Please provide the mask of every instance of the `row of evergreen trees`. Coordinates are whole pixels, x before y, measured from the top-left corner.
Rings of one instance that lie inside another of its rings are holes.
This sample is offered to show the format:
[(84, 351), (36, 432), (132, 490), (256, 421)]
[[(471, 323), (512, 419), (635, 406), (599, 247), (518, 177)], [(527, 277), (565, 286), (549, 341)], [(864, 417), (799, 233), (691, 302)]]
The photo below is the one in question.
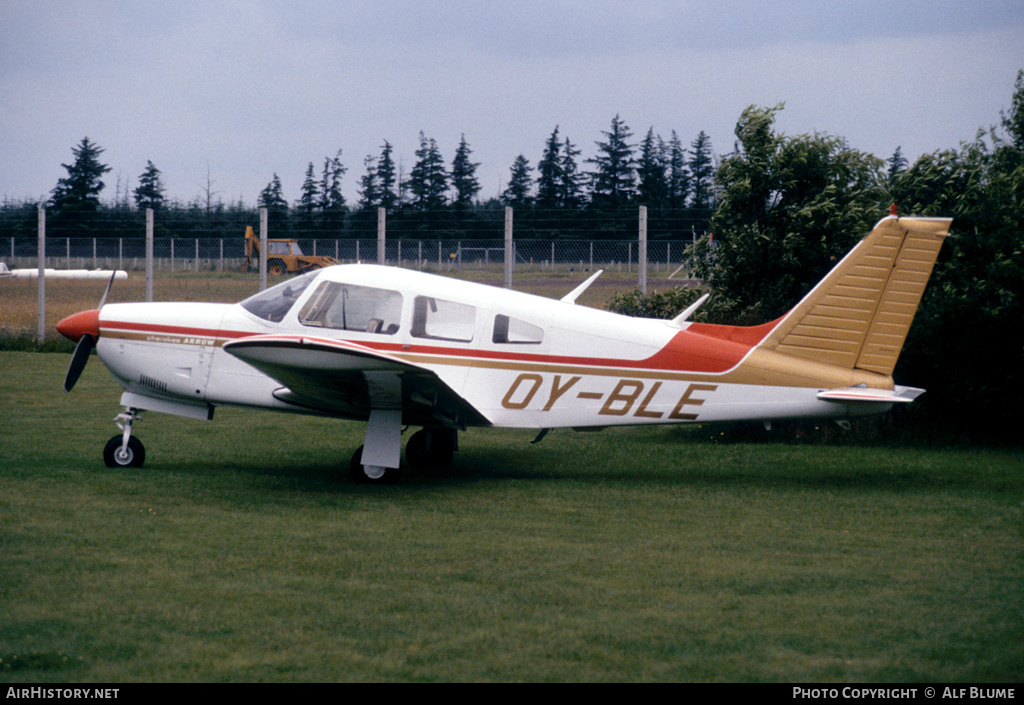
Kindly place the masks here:
[[(584, 162), (594, 167), (586, 172), (579, 162), (581, 151), (555, 127), (534, 170), (525, 156), (520, 154), (511, 165), (508, 184), (501, 194), (499, 204), (522, 208), (579, 210), (589, 206), (608, 210), (636, 204), (659, 208), (710, 210), (713, 174), (712, 145), (703, 131), (686, 151), (674, 130), (668, 143), (650, 129), (640, 145), (630, 143), (633, 134), (617, 114), (603, 140), (597, 142), (597, 156)], [(439, 212), (449, 209), (464, 215), (476, 205), (481, 187), (476, 173), (480, 163), (472, 162), (472, 150), (463, 134), (450, 166), (446, 166), (436, 141), (420, 132), (415, 164), (406, 179), (397, 174), (392, 145), (385, 140), (379, 155), (366, 156), (355, 210), (405, 207), (418, 212)], [(292, 212), (298, 222), (312, 225), (318, 216), (346, 211), (346, 204), (339, 185), (345, 172), (340, 150), (334, 158), (326, 158), (319, 180), (313, 163), (309, 162), (299, 198), (290, 208), (277, 175), (260, 194), (258, 205), (269, 209), (280, 219)]]
[[(130, 196), (105, 206), (100, 199), (110, 167), (100, 161), (104, 149), (86, 137), (72, 149), (75, 158), (47, 201), (52, 231), (63, 236), (93, 228), (95, 214), (105, 211), (153, 210), (187, 212), (192, 217), (205, 217), (207, 221), (194, 227), (216, 228), (209, 219), (231, 212), (251, 219), (256, 207), (268, 209), (272, 231), (311, 236), (359, 236), (372, 228), (379, 207), (408, 227), (399, 229), (417, 237), (460, 235), (500, 236), (501, 205), (516, 207), (518, 232), (540, 237), (564, 236), (587, 237), (616, 234), (618, 227), (601, 226), (622, 214), (623, 223), (635, 223), (635, 206), (642, 204), (652, 209), (653, 237), (688, 237), (692, 231), (704, 231), (711, 213), (714, 169), (711, 141), (702, 131), (687, 150), (674, 130), (667, 142), (651, 129), (639, 144), (633, 144), (630, 128), (616, 115), (596, 146), (596, 157), (580, 161), (581, 150), (555, 126), (535, 167), (521, 154), (512, 163), (508, 183), (498, 199), (479, 200), (481, 188), (469, 143), (463, 135), (449, 165), (442, 156), (436, 141), (420, 132), (415, 163), (407, 176), (397, 171), (392, 144), (385, 140), (378, 155), (369, 155), (363, 160), (364, 172), (358, 183), (358, 200), (350, 207), (341, 188), (348, 169), (343, 163), (341, 150), (318, 166), (309, 161), (298, 199), (290, 203), (277, 173), (257, 197), (255, 209), (241, 203), (227, 207), (217, 197), (208, 178), (205, 194), (186, 206), (168, 198), (160, 170), (149, 160)], [(594, 220), (597, 233), (567, 232), (585, 212)], [(636, 230), (626, 227), (621, 236), (628, 237)], [(1, 209), (10, 211), (15, 205), (6, 202)]]

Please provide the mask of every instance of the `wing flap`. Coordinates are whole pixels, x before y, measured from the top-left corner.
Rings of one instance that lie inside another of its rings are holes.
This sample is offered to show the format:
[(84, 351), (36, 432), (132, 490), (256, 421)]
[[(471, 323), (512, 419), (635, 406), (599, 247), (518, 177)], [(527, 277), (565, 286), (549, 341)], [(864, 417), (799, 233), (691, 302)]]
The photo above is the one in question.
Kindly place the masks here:
[(349, 418), (368, 419), (370, 408), (401, 409), (403, 423), (420, 426), (439, 425), (459, 427), (490, 425), (490, 421), (450, 387), (432, 370), (408, 362), (396, 356), (348, 341), (296, 335), (266, 335), (248, 337), (223, 344), (224, 351), (254, 367), (284, 385), (274, 394), (278, 399), (302, 407)]

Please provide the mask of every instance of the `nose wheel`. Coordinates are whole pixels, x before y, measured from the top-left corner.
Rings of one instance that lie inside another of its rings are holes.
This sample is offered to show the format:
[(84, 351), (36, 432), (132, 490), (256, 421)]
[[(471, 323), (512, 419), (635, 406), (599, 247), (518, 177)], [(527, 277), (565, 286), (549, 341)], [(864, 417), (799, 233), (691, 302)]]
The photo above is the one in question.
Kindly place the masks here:
[(104, 449), (104, 460), (107, 467), (141, 467), (145, 459), (145, 449), (141, 441), (132, 435), (133, 422), (140, 418), (140, 412), (130, 408), (115, 418), (115, 423), (123, 432), (111, 438), (107, 443)]

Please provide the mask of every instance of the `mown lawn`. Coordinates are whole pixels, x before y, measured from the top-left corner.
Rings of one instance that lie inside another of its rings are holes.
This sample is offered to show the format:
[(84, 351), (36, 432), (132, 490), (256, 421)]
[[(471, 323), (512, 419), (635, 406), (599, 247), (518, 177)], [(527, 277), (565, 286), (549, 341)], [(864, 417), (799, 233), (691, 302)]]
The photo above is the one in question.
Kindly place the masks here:
[(210, 423), (149, 413), (135, 428), (148, 447), (145, 469), (106, 469), (100, 453), (113, 433), (119, 391), (95, 357), (70, 396), (60, 390), (69, 355), (6, 352), (0, 360), (0, 679), (13, 682), (242, 681), (1020, 681), (1024, 668), (1024, 488), (1021, 451), (839, 444), (710, 442), (705, 429), (625, 429), (588, 435), (558, 430), (533, 447), (530, 433), (474, 429), (462, 435), (454, 467), (445, 473), (409, 472), (398, 487), (374, 488), (351, 484), (344, 469), (364, 430), (360, 424), (221, 408)]

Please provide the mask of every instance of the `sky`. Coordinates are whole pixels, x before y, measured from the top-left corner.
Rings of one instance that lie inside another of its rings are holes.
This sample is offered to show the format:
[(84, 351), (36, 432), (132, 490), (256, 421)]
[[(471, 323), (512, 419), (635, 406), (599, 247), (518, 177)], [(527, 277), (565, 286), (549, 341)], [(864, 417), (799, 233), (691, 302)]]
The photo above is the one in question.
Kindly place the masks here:
[(462, 136), (471, 147), (483, 200), (500, 194), (519, 153), (535, 167), (554, 128), (582, 150), (581, 161), (593, 156), (617, 114), (639, 143), (650, 129), (667, 141), (674, 130), (686, 147), (705, 131), (717, 156), (733, 151), (735, 123), (746, 106), (786, 104), (776, 121), (776, 131), (791, 135), (817, 132), (844, 137), (851, 147), (887, 159), (898, 146), (908, 159), (970, 141), (1009, 107), (1017, 72), (1024, 67), (1024, 0), (519, 0), (510, 3), (485, 0), (0, 0), (0, 198), (14, 201), (46, 199), (73, 159), (72, 150), (85, 136), (105, 150), (100, 160), (111, 167), (101, 199), (112, 202), (118, 189), (134, 189), (149, 160), (161, 171), (167, 197), (187, 202), (211, 190), (224, 202), (253, 204), (276, 173), (289, 203), (296, 202), (310, 161), (319, 176), (324, 160), (342, 150), (345, 199), (354, 204), (367, 155), (377, 156), (386, 139), (405, 175), (414, 164), (420, 133), (435, 141), (449, 166)]

